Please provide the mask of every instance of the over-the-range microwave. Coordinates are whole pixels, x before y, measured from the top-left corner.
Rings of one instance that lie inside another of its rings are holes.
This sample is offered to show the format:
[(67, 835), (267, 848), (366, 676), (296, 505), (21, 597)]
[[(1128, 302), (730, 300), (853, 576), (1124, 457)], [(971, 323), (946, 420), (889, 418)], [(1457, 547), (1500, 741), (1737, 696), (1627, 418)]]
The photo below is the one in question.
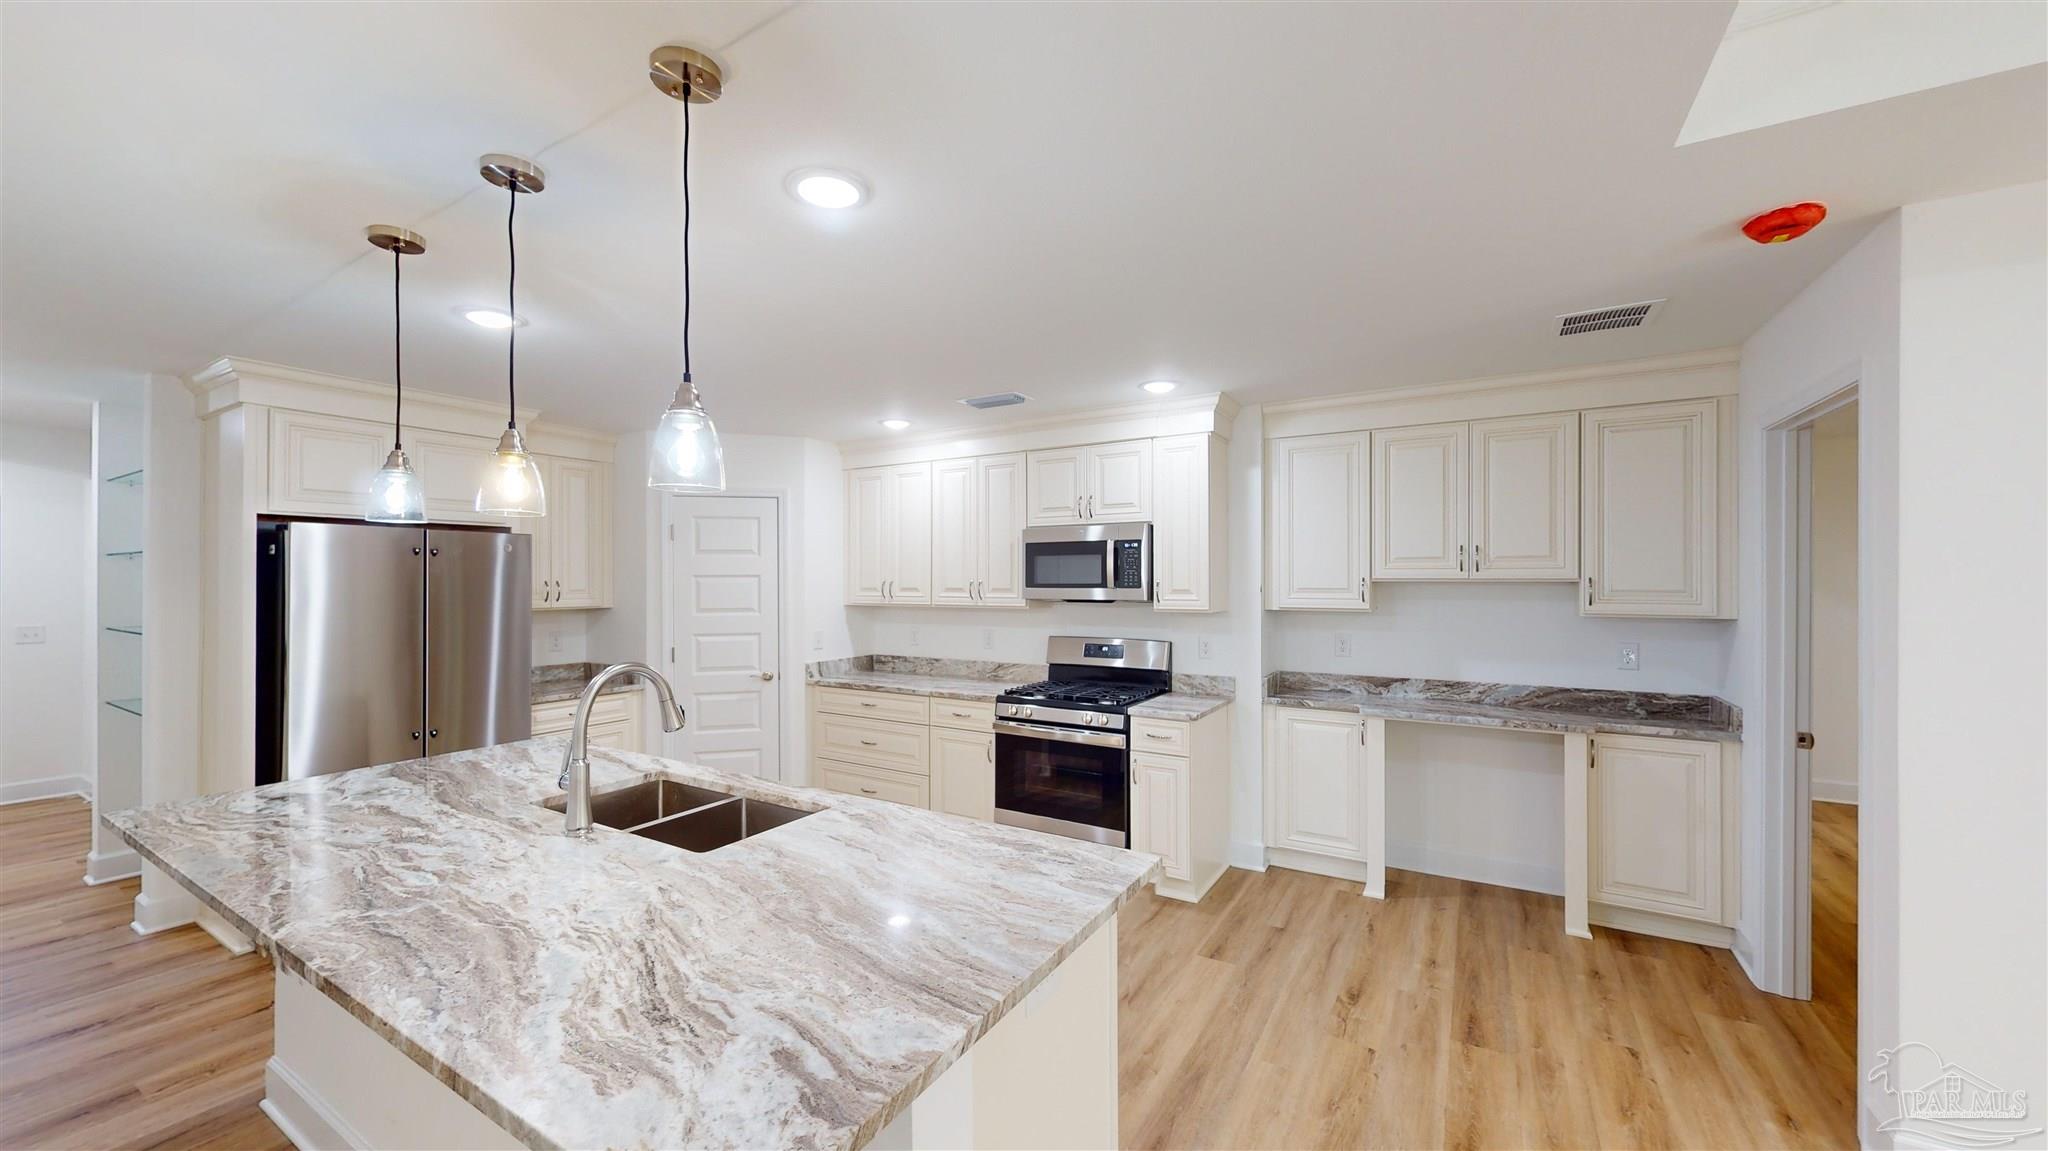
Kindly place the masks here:
[(1024, 529), (1024, 599), (1071, 601), (1149, 601), (1152, 597), (1152, 526), (1148, 521), (1032, 527)]

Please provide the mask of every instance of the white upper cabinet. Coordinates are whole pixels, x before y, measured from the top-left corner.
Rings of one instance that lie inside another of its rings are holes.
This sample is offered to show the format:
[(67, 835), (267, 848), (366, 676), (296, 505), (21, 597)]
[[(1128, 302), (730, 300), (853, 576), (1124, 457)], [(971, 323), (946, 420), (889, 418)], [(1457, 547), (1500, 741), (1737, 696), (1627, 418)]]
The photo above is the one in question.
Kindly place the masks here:
[(1718, 923), (1723, 921), (1724, 821), (1721, 748), (1714, 742), (1600, 734), (1594, 736), (1590, 777), (1589, 850), (1593, 901)]
[(1159, 610), (1203, 611), (1222, 610), (1228, 565), (1227, 530), (1226, 448), (1223, 440), (1205, 433), (1157, 439), (1152, 445), (1154, 518), (1153, 556), (1154, 606)]
[(1470, 575), (1477, 579), (1518, 580), (1576, 580), (1579, 575), (1579, 414), (1574, 412), (1477, 421), (1470, 424)]
[(1589, 615), (1666, 616), (1714, 616), (1721, 613), (1722, 538), (1719, 401), (1709, 399), (1590, 410), (1582, 414), (1582, 613)]
[(933, 464), (919, 463), (851, 470), (847, 475), (846, 556), (847, 556), (847, 603), (932, 603)]
[(610, 607), (613, 597), (610, 522), (612, 465), (603, 462), (537, 455), (547, 500), (548, 515), (529, 521), (533, 538), (532, 561), (537, 585), (534, 606), (539, 609), (562, 610)]
[(1372, 575), (1374, 579), (1463, 579), (1468, 571), (1465, 502), (1466, 424), (1459, 423), (1374, 431), (1371, 440), (1374, 476)]
[(1363, 431), (1276, 439), (1267, 443), (1269, 476), (1266, 605), (1273, 609), (1370, 610), (1370, 498), (1369, 435)]
[(1036, 525), (1149, 520), (1153, 510), (1152, 441), (1148, 439), (1028, 452), (1028, 492), (1029, 524)]
[(931, 603), (940, 604), (972, 605), (975, 601), (976, 584), (979, 577), (981, 544), (980, 517), (975, 492), (977, 477), (976, 459), (966, 458), (936, 462), (932, 466), (932, 520)]
[(978, 512), (979, 565), (974, 599), (978, 604), (1024, 608), (1022, 534), (1026, 519), (1026, 457), (1022, 452), (1002, 455), (981, 457), (976, 460), (975, 506)]

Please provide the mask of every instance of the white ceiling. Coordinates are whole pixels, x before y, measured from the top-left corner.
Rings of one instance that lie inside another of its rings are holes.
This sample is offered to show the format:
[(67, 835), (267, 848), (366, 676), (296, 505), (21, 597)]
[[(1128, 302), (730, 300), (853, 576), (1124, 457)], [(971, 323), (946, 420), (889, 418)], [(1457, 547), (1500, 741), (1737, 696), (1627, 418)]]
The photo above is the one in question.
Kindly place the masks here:
[[(503, 194), (480, 183), (474, 158), (490, 150), (537, 155), (550, 188), (520, 204), (521, 399), (573, 422), (617, 431), (651, 424), (679, 371), (679, 107), (643, 79), (646, 51), (669, 40), (713, 47), (729, 65), (727, 96), (695, 111), (696, 376), (725, 429), (865, 439), (884, 415), (962, 427), (1141, 397), (1135, 384), (1162, 375), (1250, 402), (1586, 363), (1738, 343), (1895, 205), (2048, 176), (2048, 69), (2032, 67), (1676, 149), (1673, 144), (1732, 11), (1730, 3), (1482, 5), (488, 4), (386, 6), (161, 4), (0, 6), (0, 364), (9, 389), (46, 389), (150, 370), (188, 372), (225, 353), (373, 379), (389, 378), (389, 264), (360, 239), (370, 222), (421, 230), (430, 251), (406, 263), (408, 382), (480, 398), (503, 394), (503, 340), (455, 314), (503, 300)], [(797, 203), (782, 188), (793, 168), (851, 168), (874, 189), (869, 205), (833, 216)], [(1749, 214), (1802, 198), (1827, 201), (1830, 221), (1798, 243), (1759, 248), (1735, 230)], [(1649, 329), (1557, 339), (1554, 313), (1656, 297), (1672, 301)], [(1001, 389), (1033, 395), (1033, 405), (977, 415), (951, 401)]]

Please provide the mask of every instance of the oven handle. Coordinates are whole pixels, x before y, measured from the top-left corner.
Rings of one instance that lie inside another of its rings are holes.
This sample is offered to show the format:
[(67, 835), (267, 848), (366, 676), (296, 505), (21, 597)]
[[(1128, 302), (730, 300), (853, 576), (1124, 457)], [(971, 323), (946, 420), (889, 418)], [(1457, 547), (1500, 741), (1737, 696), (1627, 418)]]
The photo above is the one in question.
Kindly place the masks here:
[(1019, 723), (1005, 720), (998, 720), (992, 725), (995, 734), (1120, 749), (1127, 747), (1125, 737), (1121, 734), (1102, 732), (1086, 732), (1043, 725)]

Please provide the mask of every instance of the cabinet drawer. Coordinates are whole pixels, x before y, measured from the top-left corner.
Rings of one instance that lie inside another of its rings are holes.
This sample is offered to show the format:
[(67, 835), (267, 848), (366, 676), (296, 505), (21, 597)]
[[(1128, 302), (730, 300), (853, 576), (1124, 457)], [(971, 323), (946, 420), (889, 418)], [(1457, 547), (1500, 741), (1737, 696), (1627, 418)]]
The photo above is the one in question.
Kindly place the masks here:
[(821, 759), (816, 761), (820, 785), (830, 790), (885, 800), (919, 808), (928, 808), (927, 778), (921, 776), (867, 766)]
[[(530, 735), (539, 736), (566, 733), (572, 729), (577, 698), (533, 705)], [(621, 693), (601, 696), (593, 703), (587, 731), (593, 733), (601, 725), (615, 725), (627, 722), (631, 712), (630, 695)]]
[(1188, 726), (1185, 722), (1140, 718), (1132, 720), (1132, 750), (1186, 757), (1190, 754)]
[(935, 697), (930, 700), (930, 726), (982, 732), (991, 731), (996, 709), (993, 701), (961, 700)]
[(813, 750), (817, 757), (909, 772), (922, 776), (928, 773), (929, 728), (857, 717), (821, 713), (815, 716)]
[(929, 722), (927, 698), (923, 696), (906, 695), (884, 692), (823, 687), (816, 689), (816, 709), (821, 712), (923, 725)]

